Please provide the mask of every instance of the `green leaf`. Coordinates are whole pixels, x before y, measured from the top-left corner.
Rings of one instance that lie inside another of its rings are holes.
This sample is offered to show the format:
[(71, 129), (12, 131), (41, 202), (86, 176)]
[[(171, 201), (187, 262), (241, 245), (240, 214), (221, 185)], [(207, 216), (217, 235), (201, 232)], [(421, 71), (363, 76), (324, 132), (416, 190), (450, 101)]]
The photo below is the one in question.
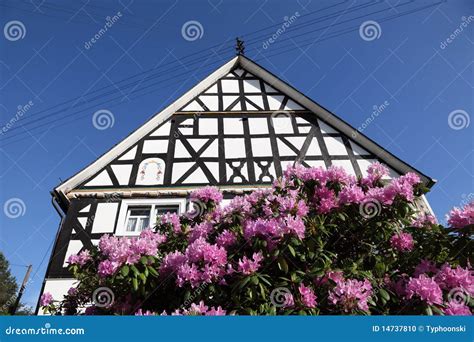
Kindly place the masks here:
[(379, 292), (382, 298), (386, 300), (387, 302), (390, 298), (390, 295), (389, 294), (385, 289), (381, 288), (380, 287)]
[(145, 284), (147, 279), (145, 275), (146, 274), (140, 273), (139, 276), (143, 283)]
[(296, 255), (294, 248), (290, 245), (288, 245), (288, 248), (293, 257), (297, 256)]
[(148, 258), (146, 256), (142, 256), (140, 259), (140, 261), (143, 265), (147, 265), (148, 263)]
[(138, 283), (137, 278), (133, 278), (132, 280), (132, 284), (135, 291), (139, 290), (138, 289)]
[(279, 257), (278, 260), (278, 265), (279, 269), (283, 271), (284, 273), (288, 273), (288, 265), (286, 261), (283, 257)]
[(121, 269), (121, 272), (124, 277), (125, 277), (129, 274), (129, 270), (130, 270), (128, 265), (124, 265)]
[(153, 276), (157, 277), (158, 276), (158, 272), (152, 267), (150, 266), (146, 269), (148, 269), (149, 273)]
[(135, 276), (138, 276), (140, 273), (138, 269), (137, 269), (135, 265), (131, 265), (130, 267), (133, 272)]

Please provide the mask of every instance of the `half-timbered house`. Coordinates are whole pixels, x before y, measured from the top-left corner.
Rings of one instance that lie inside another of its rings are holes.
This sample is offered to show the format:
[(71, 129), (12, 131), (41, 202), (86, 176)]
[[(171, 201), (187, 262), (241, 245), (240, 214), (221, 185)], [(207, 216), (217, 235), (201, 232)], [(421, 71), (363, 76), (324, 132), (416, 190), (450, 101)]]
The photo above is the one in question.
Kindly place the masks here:
[[(134, 236), (146, 227), (153, 226), (157, 216), (168, 211), (181, 213), (188, 209), (188, 195), (193, 189), (209, 185), (216, 185), (224, 192), (226, 201), (240, 193), (260, 187), (268, 187), (276, 177), (280, 177), (288, 164), (299, 163), (308, 167), (340, 166), (356, 176), (364, 175), (368, 165), (377, 160), (388, 166), (392, 177), (409, 172), (416, 172), (428, 187), (434, 184), (433, 180), (396, 157), (317, 103), (243, 55), (238, 55), (219, 68), (87, 167), (55, 188), (52, 193), (54, 205), (61, 214), (62, 218), (41, 292), (49, 292), (59, 300), (73, 283), (66, 262), (69, 256), (96, 244), (102, 235)], [(419, 205), (427, 211), (432, 211), (424, 198)]]

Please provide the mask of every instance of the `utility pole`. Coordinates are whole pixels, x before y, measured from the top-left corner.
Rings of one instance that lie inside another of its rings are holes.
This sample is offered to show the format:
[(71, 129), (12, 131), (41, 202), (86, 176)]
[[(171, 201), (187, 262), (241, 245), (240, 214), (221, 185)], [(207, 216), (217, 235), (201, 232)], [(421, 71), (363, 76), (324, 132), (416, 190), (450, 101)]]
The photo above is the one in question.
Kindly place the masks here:
[(10, 314), (14, 316), (18, 307), (22, 296), (28, 282), (29, 277), (32, 270), (32, 265), (29, 265), (24, 278), (17, 297), (15, 303), (10, 308)]

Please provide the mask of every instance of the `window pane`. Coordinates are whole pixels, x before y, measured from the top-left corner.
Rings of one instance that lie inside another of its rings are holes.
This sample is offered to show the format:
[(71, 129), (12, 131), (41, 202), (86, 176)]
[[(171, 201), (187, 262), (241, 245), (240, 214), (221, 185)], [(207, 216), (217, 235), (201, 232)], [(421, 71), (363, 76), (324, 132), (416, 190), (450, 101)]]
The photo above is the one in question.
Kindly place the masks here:
[(130, 207), (129, 210), (130, 216), (149, 216), (151, 208), (151, 206), (141, 206), (139, 207)]
[(141, 231), (147, 228), (148, 228), (149, 224), (149, 218), (143, 218), (141, 219), (140, 220), (139, 227), (137, 227), (139, 232), (140, 231)]
[(157, 216), (165, 214), (169, 212), (170, 213), (178, 213), (179, 211), (179, 205), (164, 205), (160, 206), (156, 206), (156, 214)]
[(127, 231), (135, 231), (135, 228), (137, 219), (135, 218), (129, 218), (127, 224)]

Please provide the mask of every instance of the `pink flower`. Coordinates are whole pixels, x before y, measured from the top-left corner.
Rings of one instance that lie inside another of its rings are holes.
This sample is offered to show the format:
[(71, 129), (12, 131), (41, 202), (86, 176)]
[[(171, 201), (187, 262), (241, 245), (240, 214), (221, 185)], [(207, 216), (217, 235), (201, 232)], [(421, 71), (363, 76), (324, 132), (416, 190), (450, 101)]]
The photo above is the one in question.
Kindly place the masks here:
[[(205, 301), (200, 301), (199, 304), (192, 303), (189, 308), (181, 310), (177, 309), (170, 315), (177, 316), (185, 315), (188, 316), (203, 316), (201, 315), (210, 316), (217, 316), (226, 315), (226, 311), (219, 306), (217, 308), (213, 307), (209, 308), (204, 302)], [(164, 316), (168, 315), (165, 310), (160, 315)]]
[(417, 277), (422, 274), (433, 273), (433, 274), (438, 272), (438, 270), (435, 263), (431, 261), (425, 260), (424, 259), (420, 261), (420, 262), (416, 267), (413, 274), (414, 277)]
[(364, 311), (368, 311), (369, 310), (367, 301), (372, 294), (372, 287), (370, 283), (367, 279), (363, 281), (359, 281), (355, 279), (348, 279), (343, 281), (339, 280), (336, 284), (336, 287), (330, 291), (328, 299), (331, 304), (336, 305), (340, 305), (345, 312), (350, 312), (357, 308)]
[(448, 223), (452, 228), (462, 228), (468, 225), (474, 224), (474, 201), (467, 204), (461, 209), (457, 208), (453, 208), (449, 213), (447, 217)]
[(173, 227), (173, 231), (176, 235), (182, 233), (182, 229), (179, 216), (175, 213), (166, 213), (160, 217), (161, 221), (161, 223), (165, 224), (169, 224)]
[(315, 308), (317, 304), (316, 301), (316, 296), (311, 288), (307, 287), (302, 283), (301, 283), (298, 289), (301, 296), (301, 300), (304, 306), (308, 308)]
[(84, 266), (86, 263), (92, 259), (88, 250), (84, 250), (78, 254), (74, 254), (69, 257), (68, 259), (68, 263), (71, 265), (75, 265)]
[(318, 208), (318, 212), (321, 214), (329, 213), (331, 210), (338, 207), (338, 204), (335, 196), (335, 192), (333, 190), (326, 187), (321, 187), (323, 188), (317, 188), (315, 192), (315, 200), (319, 203)]
[(218, 235), (216, 239), (216, 243), (219, 247), (223, 247), (226, 248), (231, 246), (235, 244), (237, 240), (237, 238), (235, 234), (229, 230), (224, 230), (223, 232)]
[(474, 274), (472, 269), (466, 268), (465, 269), (460, 266), (453, 268), (448, 264), (444, 264), (439, 271), (435, 277), (435, 279), (442, 289), (450, 289), (459, 288), (465, 290), (470, 296), (474, 296)]
[(45, 307), (45, 306), (49, 306), (52, 302), (53, 301), (53, 297), (51, 293), (47, 292), (43, 293), (40, 299), (40, 306)]
[(363, 201), (365, 197), (364, 193), (360, 187), (356, 185), (352, 185), (342, 189), (339, 193), (339, 200), (340, 204), (344, 204), (359, 203)]
[(248, 259), (245, 255), (238, 263), (238, 272), (240, 272), (246, 275), (249, 275), (254, 273), (259, 269), (261, 265), (260, 264), (263, 259), (263, 255), (259, 252), (253, 254), (252, 259)]
[(73, 296), (77, 295), (78, 291), (77, 288), (73, 287), (71, 287), (67, 292), (67, 293), (69, 296)]
[(293, 295), (290, 293), (285, 293), (284, 296), (284, 300), (283, 307), (285, 308), (289, 308), (294, 307), (295, 304)]
[(135, 314), (135, 316), (154, 316), (157, 314), (149, 310), (144, 311), (140, 308)]
[(410, 278), (407, 285), (406, 290), (408, 300), (409, 299), (415, 296), (430, 305), (437, 304), (442, 304), (442, 293), (441, 289), (434, 279), (429, 277), (424, 274), (422, 274), (416, 278)]
[(203, 238), (207, 238), (209, 234), (213, 229), (213, 224), (209, 222), (203, 222), (201, 223), (196, 225), (191, 228), (189, 237), (188, 241), (191, 243), (195, 241), (197, 239), (202, 237)]
[(462, 302), (458, 302), (455, 300), (450, 300), (447, 304), (446, 308), (443, 309), (444, 314), (447, 315), (471, 316), (472, 314), (470, 308), (463, 303)]
[(222, 193), (215, 187), (207, 186), (208, 187), (201, 188), (193, 191), (190, 196), (191, 201), (198, 201), (207, 202), (211, 201), (215, 203), (215, 204), (219, 204), (222, 201), (223, 197)]
[(391, 237), (390, 241), (392, 248), (401, 252), (405, 252), (410, 251), (414, 248), (414, 242), (411, 234), (409, 233), (402, 232), (396, 234)]
[(119, 266), (118, 264), (109, 260), (104, 260), (99, 263), (98, 270), (98, 274), (102, 277), (106, 277), (111, 275), (115, 273), (117, 270)]
[(429, 214), (424, 214), (426, 213), (422, 214), (421, 214), (416, 218), (412, 221), (411, 225), (419, 228), (434, 225), (438, 223), (435, 217)]

